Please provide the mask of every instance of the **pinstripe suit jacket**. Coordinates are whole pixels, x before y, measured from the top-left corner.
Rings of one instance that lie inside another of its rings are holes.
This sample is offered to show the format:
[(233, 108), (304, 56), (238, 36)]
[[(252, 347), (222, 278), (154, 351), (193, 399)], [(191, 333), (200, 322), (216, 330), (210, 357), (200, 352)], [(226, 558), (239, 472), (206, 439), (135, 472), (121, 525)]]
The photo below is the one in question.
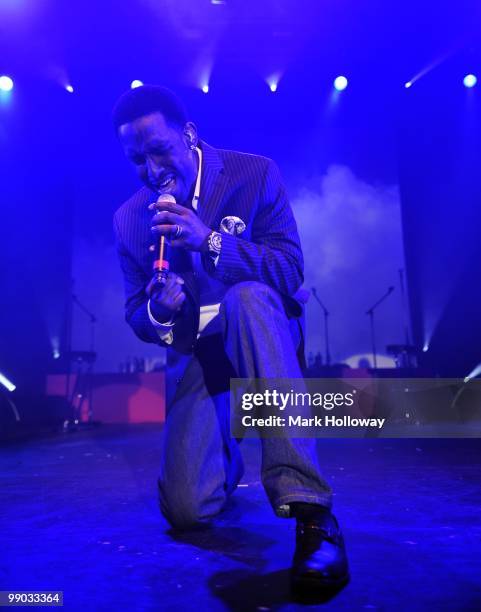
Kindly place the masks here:
[[(302, 309), (292, 297), (303, 281), (303, 258), (295, 220), (276, 164), (264, 157), (218, 149), (201, 142), (203, 157), (203, 170), (198, 213), (203, 222), (212, 229), (219, 230), (221, 218), (233, 214), (245, 221), (246, 229), (240, 237), (223, 234), (222, 249), (217, 265), (213, 266), (208, 258), (203, 262), (211, 275), (228, 286), (243, 281), (259, 281), (276, 289), (282, 296), (289, 316), (300, 316)], [(124, 277), (126, 298), (125, 311), (127, 321), (138, 337), (144, 341), (164, 345), (149, 320), (145, 289), (152, 276), (153, 256), (148, 247), (152, 244), (151, 224), (152, 212), (146, 207), (157, 198), (148, 188), (143, 187), (121, 206), (114, 215), (114, 228), (120, 262)], [(175, 325), (173, 343), (167, 347), (184, 354), (191, 353), (195, 344), (199, 319), (199, 292), (189, 253), (183, 249), (172, 248), (169, 268), (184, 278), (187, 298)]]

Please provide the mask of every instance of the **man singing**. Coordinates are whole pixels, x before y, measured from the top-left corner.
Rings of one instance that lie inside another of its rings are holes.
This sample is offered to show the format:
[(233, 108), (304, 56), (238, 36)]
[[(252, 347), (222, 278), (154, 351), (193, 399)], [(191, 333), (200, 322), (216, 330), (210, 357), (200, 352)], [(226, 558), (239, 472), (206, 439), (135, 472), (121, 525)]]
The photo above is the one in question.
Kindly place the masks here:
[[(207, 523), (221, 511), (244, 474), (238, 442), (229, 435), (229, 378), (302, 378), (298, 352), (302, 344), (301, 307), (294, 297), (303, 280), (303, 259), (296, 224), (276, 165), (268, 158), (213, 148), (199, 138), (196, 127), (188, 118), (181, 102), (169, 89), (144, 85), (123, 94), (114, 107), (113, 122), (123, 149), (145, 185), (118, 209), (113, 220), (126, 292), (126, 320), (141, 340), (167, 347), (167, 416), (159, 482), (160, 510), (175, 529), (185, 529)], [(262, 440), (262, 482), (275, 514), (297, 519), (296, 546), (292, 570), (293, 587), (324, 590), (341, 586), (348, 581), (348, 566), (342, 535), (331, 509), (332, 491), (319, 472), (314, 439), (291, 439), (287, 436)], [(153, 251), (161, 235), (170, 241), (169, 272), (164, 285), (152, 279)]]

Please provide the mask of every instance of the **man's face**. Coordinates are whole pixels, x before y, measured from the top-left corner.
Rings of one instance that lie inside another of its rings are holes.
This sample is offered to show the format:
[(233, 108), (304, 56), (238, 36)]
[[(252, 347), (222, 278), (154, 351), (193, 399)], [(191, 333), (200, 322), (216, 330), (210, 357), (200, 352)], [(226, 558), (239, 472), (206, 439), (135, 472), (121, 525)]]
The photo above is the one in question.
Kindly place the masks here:
[(119, 137), (126, 156), (135, 164), (140, 179), (151, 189), (159, 194), (172, 194), (178, 203), (184, 204), (192, 193), (197, 174), (197, 164), (196, 153), (190, 149), (191, 138), (196, 143), (197, 137), (194, 124), (187, 123), (185, 130), (167, 122), (161, 112), (154, 112), (119, 127)]

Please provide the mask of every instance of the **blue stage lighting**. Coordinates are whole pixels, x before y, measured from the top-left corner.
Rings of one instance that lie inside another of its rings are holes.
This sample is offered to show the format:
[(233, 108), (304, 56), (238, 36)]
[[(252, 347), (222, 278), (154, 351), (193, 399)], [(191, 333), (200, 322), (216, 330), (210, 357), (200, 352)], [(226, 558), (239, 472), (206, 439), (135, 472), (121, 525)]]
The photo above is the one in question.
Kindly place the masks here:
[(409, 88), (411, 87), (413, 83), (411, 81), (407, 81), (409, 82), (406, 82), (404, 86), (406, 87), (404, 88)]
[(207, 94), (209, 91), (209, 86), (210, 85), (206, 84), (204, 85), (203, 85), (201, 89), (202, 89), (203, 93)]
[(348, 81), (346, 77), (341, 75), (337, 77), (334, 81), (334, 87), (337, 91), (341, 91), (345, 90), (348, 85)]
[(464, 382), (466, 383), (470, 381), (472, 379), (479, 377), (481, 374), (481, 364), (479, 364), (465, 377)]
[(143, 82), (140, 80), (136, 79), (131, 82), (131, 88), (134, 89), (143, 86)]
[(9, 392), (13, 392), (16, 388), (16, 386), (5, 376), (1, 373), (0, 374), (0, 384), (4, 386)]
[(67, 92), (72, 93), (74, 92), (74, 90), (73, 86), (69, 84), (68, 86), (67, 84), (65, 88)]
[(471, 88), (475, 86), (477, 82), (477, 77), (473, 74), (469, 74), (464, 77), (463, 82), (464, 86), (468, 88)]
[(276, 73), (270, 74), (270, 75), (266, 77), (266, 82), (271, 92), (273, 93), (277, 92), (279, 84), (280, 81), (282, 77), (282, 73), (278, 72)]
[(0, 76), (0, 90), (6, 92), (8, 92), (12, 90), (14, 85), (13, 81), (9, 76), (3, 75), (5, 76)]

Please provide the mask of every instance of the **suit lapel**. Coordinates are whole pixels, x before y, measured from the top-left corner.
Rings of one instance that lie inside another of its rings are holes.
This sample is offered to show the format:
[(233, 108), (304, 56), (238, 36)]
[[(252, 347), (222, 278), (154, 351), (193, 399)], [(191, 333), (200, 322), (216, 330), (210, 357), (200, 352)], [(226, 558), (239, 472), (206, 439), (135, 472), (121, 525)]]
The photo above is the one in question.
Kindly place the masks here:
[(203, 156), (203, 160), (201, 186), (199, 200), (199, 218), (209, 227), (211, 227), (217, 213), (224, 197), (229, 181), (224, 169), (222, 161), (217, 151), (212, 147), (201, 141), (201, 147)]

